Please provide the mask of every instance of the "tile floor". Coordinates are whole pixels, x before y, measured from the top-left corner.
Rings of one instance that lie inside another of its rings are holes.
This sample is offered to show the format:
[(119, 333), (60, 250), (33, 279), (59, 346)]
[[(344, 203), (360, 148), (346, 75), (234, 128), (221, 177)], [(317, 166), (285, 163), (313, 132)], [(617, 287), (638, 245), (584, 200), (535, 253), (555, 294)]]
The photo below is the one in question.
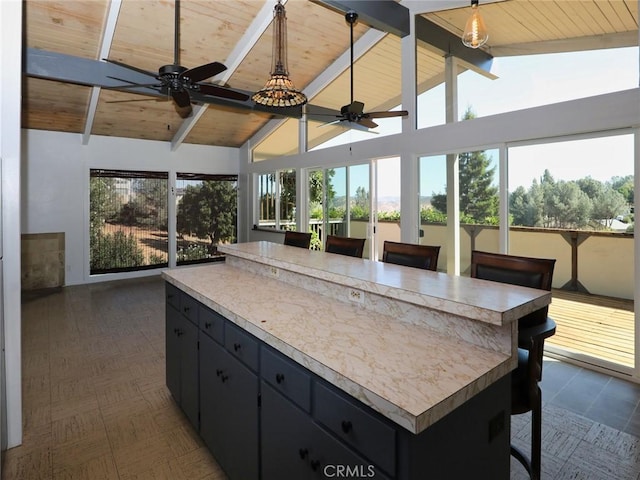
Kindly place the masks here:
[[(56, 479), (82, 479), (223, 480), (225, 476), (174, 403), (164, 385), (164, 327), (163, 284), (158, 277), (70, 287), (46, 295), (25, 297), (23, 301), (23, 362), (24, 444), (3, 453), (2, 478), (6, 480)], [(640, 413), (637, 409), (640, 398), (640, 386), (561, 362), (546, 360), (542, 385), (544, 404), (543, 423), (543, 480), (640, 480)], [(520, 415), (512, 420), (512, 440), (526, 449), (529, 438), (528, 415)], [(527, 478), (519, 464), (512, 460), (512, 480)]]

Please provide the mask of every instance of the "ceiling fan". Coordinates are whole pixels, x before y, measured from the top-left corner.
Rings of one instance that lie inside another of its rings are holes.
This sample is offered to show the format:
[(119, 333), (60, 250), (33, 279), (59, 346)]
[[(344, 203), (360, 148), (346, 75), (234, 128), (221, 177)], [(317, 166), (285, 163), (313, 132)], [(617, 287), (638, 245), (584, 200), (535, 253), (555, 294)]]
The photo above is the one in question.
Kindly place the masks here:
[(379, 125), (372, 120), (374, 118), (384, 118), (404, 116), (408, 116), (408, 111), (404, 110), (394, 111), (384, 111), (364, 112), (364, 103), (354, 100), (354, 46), (353, 35), (354, 25), (357, 21), (359, 15), (354, 11), (348, 11), (345, 15), (345, 20), (350, 26), (350, 100), (350, 104), (342, 106), (340, 110), (340, 115), (336, 116), (338, 119), (328, 123), (328, 125), (343, 122), (348, 122), (355, 125), (367, 128), (374, 128)]
[(110, 77), (127, 83), (128, 85), (113, 87), (102, 87), (107, 89), (124, 90), (129, 88), (146, 87), (156, 90), (163, 95), (172, 98), (177, 113), (183, 118), (189, 117), (192, 113), (192, 101), (190, 92), (196, 92), (200, 93), (199, 99), (203, 96), (219, 97), (242, 101), (248, 100), (249, 96), (244, 93), (210, 83), (203, 83), (203, 81), (224, 71), (227, 67), (221, 63), (215, 62), (202, 65), (189, 69), (180, 65), (179, 59), (180, 15), (180, 0), (175, 0), (174, 60), (173, 64), (161, 66), (156, 74), (115, 60), (103, 59), (107, 62), (153, 77), (156, 81), (145, 84), (134, 83), (120, 78)]

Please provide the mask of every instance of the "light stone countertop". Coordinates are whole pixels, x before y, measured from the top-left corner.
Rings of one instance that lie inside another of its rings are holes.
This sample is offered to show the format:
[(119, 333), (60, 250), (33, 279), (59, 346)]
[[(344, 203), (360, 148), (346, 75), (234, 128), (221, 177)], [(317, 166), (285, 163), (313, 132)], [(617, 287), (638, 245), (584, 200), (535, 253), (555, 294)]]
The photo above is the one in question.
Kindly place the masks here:
[(528, 288), (416, 269), (362, 259), (297, 248), (293, 249), (271, 242), (262, 241), (220, 246), (219, 250), (224, 253), (257, 262), (292, 271), (410, 303), (496, 325), (505, 325), (533, 311), (540, 309), (551, 302), (551, 293)]
[[(256, 273), (223, 263), (166, 270), (162, 276), (168, 281), (274, 348), (411, 432), (419, 433), (511, 370), (514, 356), (483, 348), (437, 332), (425, 325), (406, 322), (392, 316), (373, 312), (353, 302), (339, 300)], [(344, 275), (356, 279), (357, 288), (363, 288), (362, 277), (367, 277), (366, 284), (382, 280), (383, 272), (373, 262), (279, 245), (275, 248), (260, 242), (223, 248), (226, 254), (267, 255), (278, 268), (306, 265), (307, 273), (333, 277)], [(387, 283), (402, 285), (413, 294), (409, 287), (417, 284), (413, 270), (425, 274), (422, 270), (399, 267), (405, 274), (393, 272)], [(514, 308), (517, 302), (508, 295), (504, 304)], [(448, 276), (433, 274), (434, 282), (448, 280)], [(536, 290), (526, 289), (532, 298)], [(528, 297), (529, 308), (535, 303)]]

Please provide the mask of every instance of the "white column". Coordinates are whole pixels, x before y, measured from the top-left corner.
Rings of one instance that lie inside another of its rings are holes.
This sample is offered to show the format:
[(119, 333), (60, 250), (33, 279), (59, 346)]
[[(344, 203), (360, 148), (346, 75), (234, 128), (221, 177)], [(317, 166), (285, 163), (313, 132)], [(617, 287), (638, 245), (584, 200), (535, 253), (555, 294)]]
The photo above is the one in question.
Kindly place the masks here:
[[(455, 275), (460, 275), (460, 223), (459, 200), (460, 195), (459, 186), (459, 160), (457, 154), (447, 154), (447, 163), (447, 273)], [(445, 79), (446, 123), (452, 123), (457, 122), (458, 118), (457, 71), (457, 66), (455, 58), (448, 55), (445, 59)]]
[[(409, 243), (418, 243), (420, 222), (419, 211), (419, 180), (417, 155), (403, 151), (400, 158), (401, 180), (401, 241)], [(410, 20), (410, 35), (401, 39), (402, 69), (402, 107), (409, 112), (408, 116), (402, 118), (402, 134), (408, 133), (416, 130), (417, 120), (417, 94), (416, 65), (415, 16), (411, 13)]]

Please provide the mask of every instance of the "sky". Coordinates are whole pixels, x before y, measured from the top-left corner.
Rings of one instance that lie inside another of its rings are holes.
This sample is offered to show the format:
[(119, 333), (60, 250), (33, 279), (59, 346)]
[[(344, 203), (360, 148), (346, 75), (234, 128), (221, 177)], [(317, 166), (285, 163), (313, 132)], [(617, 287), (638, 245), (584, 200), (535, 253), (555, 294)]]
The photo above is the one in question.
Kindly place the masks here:
[[(460, 116), (469, 106), (478, 117), (638, 87), (638, 47), (583, 52), (495, 58), (492, 70), (499, 78), (491, 80), (470, 71), (460, 74), (458, 91)], [(511, 165), (509, 179), (510, 191), (521, 185), (526, 188), (548, 168), (556, 180), (573, 180), (587, 176), (603, 181), (609, 180), (614, 176), (633, 175), (633, 139), (631, 134), (608, 138), (561, 142), (545, 145), (511, 148), (509, 152)], [(444, 87), (439, 87), (418, 98), (418, 124), (420, 128), (444, 123)], [(423, 159), (420, 183), (421, 195), (443, 192), (446, 178), (444, 156)], [(379, 162), (378, 197), (399, 196), (400, 179), (397, 159), (386, 159)], [(374, 135), (351, 129), (335, 139), (331, 144), (354, 142)], [(378, 120), (380, 135), (400, 132), (399, 119)], [(497, 149), (486, 153), (497, 161)], [(368, 184), (368, 178), (354, 179), (356, 183)]]

